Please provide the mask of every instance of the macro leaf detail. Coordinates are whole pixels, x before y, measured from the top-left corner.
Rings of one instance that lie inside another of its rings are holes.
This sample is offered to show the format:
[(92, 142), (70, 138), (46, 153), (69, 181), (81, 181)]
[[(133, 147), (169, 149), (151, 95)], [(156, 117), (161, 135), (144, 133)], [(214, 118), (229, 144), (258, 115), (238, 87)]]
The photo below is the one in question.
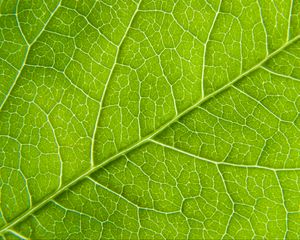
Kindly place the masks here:
[(253, 239), (296, 239), (300, 236), (300, 2), (281, 0), (100, 0), (71, 1), (65, 0), (7, 0), (0, 3), (0, 239)]

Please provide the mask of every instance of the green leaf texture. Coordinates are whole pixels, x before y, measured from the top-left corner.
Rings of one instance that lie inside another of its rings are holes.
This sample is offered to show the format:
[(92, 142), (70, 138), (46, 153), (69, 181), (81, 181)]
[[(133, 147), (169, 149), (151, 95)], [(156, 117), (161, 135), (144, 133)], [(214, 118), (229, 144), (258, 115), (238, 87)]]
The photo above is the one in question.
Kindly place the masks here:
[(300, 0), (294, 0), (43, 0), (0, 0), (0, 239), (295, 239), (300, 238)]

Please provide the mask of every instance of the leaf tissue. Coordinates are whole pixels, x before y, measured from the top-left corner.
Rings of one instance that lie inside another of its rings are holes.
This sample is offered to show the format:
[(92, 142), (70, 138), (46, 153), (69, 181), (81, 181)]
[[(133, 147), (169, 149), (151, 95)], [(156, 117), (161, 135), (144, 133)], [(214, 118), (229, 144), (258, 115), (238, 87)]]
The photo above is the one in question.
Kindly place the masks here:
[(300, 0), (71, 0), (0, 0), (0, 240), (21, 239), (300, 239)]

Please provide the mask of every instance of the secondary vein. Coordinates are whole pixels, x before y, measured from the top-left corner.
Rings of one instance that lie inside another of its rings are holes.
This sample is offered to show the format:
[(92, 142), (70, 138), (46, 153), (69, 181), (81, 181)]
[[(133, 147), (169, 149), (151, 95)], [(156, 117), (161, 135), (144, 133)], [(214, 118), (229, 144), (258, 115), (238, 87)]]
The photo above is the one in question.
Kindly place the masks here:
[[(39, 209), (46, 205), (48, 202), (58, 196), (66, 190), (72, 186), (76, 184), (88, 176), (92, 173), (100, 169), (109, 163), (115, 160), (121, 156), (137, 148), (145, 143), (150, 141), (152, 138), (160, 133), (169, 126), (174, 123), (180, 118), (197, 108), (201, 104), (202, 104), (217, 95), (221, 93), (238, 81), (249, 74), (260, 68), (263, 64), (276, 55), (292, 44), (300, 39), (300, 35), (298, 35), (273, 52), (260, 62), (231, 81), (225, 85), (214, 92), (202, 98), (185, 110), (163, 125), (154, 132), (146, 136), (138, 142), (121, 151), (115, 155), (105, 160), (101, 164), (96, 165), (73, 180), (54, 193), (45, 198), (45, 199), (32, 208), (24, 212), (18, 217), (14, 219), (9, 223), (3, 226), (0, 230), (0, 234), (6, 231), (10, 228), (23, 220)], [(137, 13), (137, 9), (135, 13)], [(94, 127), (97, 128), (97, 126)]]

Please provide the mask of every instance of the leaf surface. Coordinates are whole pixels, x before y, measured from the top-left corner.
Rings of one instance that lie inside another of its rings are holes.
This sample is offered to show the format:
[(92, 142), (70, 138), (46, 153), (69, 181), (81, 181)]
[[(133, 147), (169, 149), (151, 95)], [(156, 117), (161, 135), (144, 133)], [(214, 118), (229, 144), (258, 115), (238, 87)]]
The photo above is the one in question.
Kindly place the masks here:
[(0, 225), (0, 238), (7, 239), (120, 239), (188, 239), (248, 239), (252, 238), (293, 239), (300, 237), (300, 94), (300, 1), (273, 0), (211, 1), (200, 0), (152, 1), (148, 0), (60, 1), (19, 1), (9, 0), (0, 2)]

